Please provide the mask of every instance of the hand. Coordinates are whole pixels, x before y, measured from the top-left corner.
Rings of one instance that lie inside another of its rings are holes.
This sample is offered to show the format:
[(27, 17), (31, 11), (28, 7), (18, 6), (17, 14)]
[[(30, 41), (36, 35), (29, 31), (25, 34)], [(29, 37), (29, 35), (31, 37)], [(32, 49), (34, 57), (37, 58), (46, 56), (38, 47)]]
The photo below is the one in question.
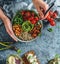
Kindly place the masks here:
[(44, 11), (45, 13), (48, 8), (48, 5), (42, 0), (32, 0), (34, 5), (38, 12), (41, 19), (45, 19), (48, 15), (48, 12), (44, 17)]
[(17, 39), (15, 35), (14, 36), (14, 32), (13, 32), (11, 23), (8, 17), (4, 15), (3, 11), (0, 9), (0, 20), (1, 18), (5, 26), (6, 30), (11, 37), (16, 41), (17, 41)]

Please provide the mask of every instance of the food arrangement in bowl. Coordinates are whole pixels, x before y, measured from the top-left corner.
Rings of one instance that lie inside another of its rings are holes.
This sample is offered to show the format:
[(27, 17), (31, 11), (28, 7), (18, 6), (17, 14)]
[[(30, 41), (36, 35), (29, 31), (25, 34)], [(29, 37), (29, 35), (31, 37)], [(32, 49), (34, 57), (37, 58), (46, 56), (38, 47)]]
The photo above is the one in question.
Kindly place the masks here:
[(39, 59), (38, 59), (36, 54), (34, 50), (31, 50), (27, 52), (22, 56), (22, 60), (24, 61), (24, 64), (40, 64), (40, 63)]
[(21, 56), (23, 57), (21, 57), (18, 55), (9, 55), (6, 60), (6, 64), (40, 64), (39, 59), (38, 59), (36, 54), (34, 50), (29, 50), (31, 51), (28, 51)]
[(50, 60), (49, 60), (47, 64), (60, 64), (60, 55), (58, 54), (56, 54), (55, 57)]
[(15, 34), (18, 38), (20, 40), (25, 41), (29, 41), (35, 39), (37, 36), (41, 34), (42, 24), (40, 20), (39, 21), (39, 16), (38, 15), (35, 11), (27, 10), (20, 10), (22, 11), (18, 11), (14, 17), (13, 20), (12, 27), (13, 25), (13, 30)]

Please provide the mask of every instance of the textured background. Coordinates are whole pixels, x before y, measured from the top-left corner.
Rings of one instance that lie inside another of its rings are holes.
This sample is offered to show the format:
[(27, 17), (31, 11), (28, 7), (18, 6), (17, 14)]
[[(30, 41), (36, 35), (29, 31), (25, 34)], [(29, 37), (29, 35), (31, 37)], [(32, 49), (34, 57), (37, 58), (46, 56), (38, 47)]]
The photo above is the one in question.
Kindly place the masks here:
[[(47, 60), (49, 60), (53, 58), (55, 58), (53, 57), (57, 54), (60, 54), (60, 21), (55, 20), (56, 22), (56, 26), (54, 27), (52, 27), (47, 23), (44, 23), (44, 26), (45, 24), (43, 31), (42, 29), (42, 33), (41, 37), (40, 37), (34, 41), (30, 43), (23, 43), (19, 42), (15, 44), (14, 45), (22, 50), (21, 54), (19, 55), (22, 55), (26, 52), (30, 50), (34, 50), (35, 51), (37, 56), (41, 63), (42, 64), (47, 64)], [(14, 1), (9, 1), (11, 2), (6, 1), (2, 1), (0, 0), (1, 2), (1, 4), (0, 5), (4, 8), (7, 15), (9, 17), (12, 19), (13, 18), (11, 18), (15, 11), (16, 12), (18, 9), (25, 8), (31, 3), (31, 0), (25, 1), (27, 0), (24, 0), (20, 1), (22, 0), (18, 1), (20, 0)], [(0, 20), (0, 41), (13, 41), (11, 37), (7, 34), (4, 26)], [(0, 64), (5, 64), (5, 61), (8, 55), (13, 54), (13, 53), (16, 54), (16, 52), (11, 50), (6, 50), (4, 51), (0, 51), (0, 56), (1, 56), (2, 56), (3, 61), (2, 59), (1, 61), (1, 57), (0, 57)], [(53, 32), (48, 32), (47, 29), (51, 27), (53, 29)], [(22, 4), (23, 2), (23, 6)], [(12, 10), (12, 14), (11, 12)]]

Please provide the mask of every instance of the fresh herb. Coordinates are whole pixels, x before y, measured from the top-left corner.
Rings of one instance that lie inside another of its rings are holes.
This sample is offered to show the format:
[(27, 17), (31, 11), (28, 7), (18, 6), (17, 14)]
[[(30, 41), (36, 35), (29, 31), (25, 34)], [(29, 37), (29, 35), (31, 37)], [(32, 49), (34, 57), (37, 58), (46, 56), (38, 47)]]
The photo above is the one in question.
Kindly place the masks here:
[(54, 30), (51, 28), (46, 29), (50, 32), (52, 32)]
[(14, 44), (14, 42), (0, 42), (0, 44), (3, 43), (7, 45)]

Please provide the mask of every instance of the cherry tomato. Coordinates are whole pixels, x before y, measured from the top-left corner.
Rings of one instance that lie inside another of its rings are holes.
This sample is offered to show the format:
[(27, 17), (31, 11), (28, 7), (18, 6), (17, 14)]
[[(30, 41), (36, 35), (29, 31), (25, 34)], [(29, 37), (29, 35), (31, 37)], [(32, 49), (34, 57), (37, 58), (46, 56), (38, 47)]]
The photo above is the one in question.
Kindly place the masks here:
[(34, 19), (34, 17), (29, 17), (28, 20), (30, 21)]
[(24, 21), (25, 20), (28, 20), (26, 16), (23, 16)]
[(54, 20), (57, 16), (59, 14), (55, 11), (53, 14), (53, 15)]
[(51, 26), (55, 26), (57, 24), (55, 23), (53, 18), (49, 18), (51, 19), (49, 21)]
[(49, 21), (50, 19), (50, 15), (48, 15), (46, 19)]
[(31, 21), (31, 18), (28, 18), (29, 21)]
[(55, 10), (54, 13), (56, 13), (58, 16), (58, 11)]
[(53, 11), (49, 11), (49, 15), (53, 15)]
[(38, 21), (40, 19), (37, 17), (35, 17), (35, 20)]
[(27, 11), (25, 14), (28, 18), (29, 17), (31, 16), (31, 13)]
[(24, 15), (25, 13), (25, 11), (22, 11), (21, 14)]
[(53, 17), (53, 11), (49, 11), (49, 14), (52, 19)]
[(31, 14), (34, 18), (34, 13), (33, 12)]
[(32, 24), (36, 24), (36, 21), (34, 20), (31, 21)]

